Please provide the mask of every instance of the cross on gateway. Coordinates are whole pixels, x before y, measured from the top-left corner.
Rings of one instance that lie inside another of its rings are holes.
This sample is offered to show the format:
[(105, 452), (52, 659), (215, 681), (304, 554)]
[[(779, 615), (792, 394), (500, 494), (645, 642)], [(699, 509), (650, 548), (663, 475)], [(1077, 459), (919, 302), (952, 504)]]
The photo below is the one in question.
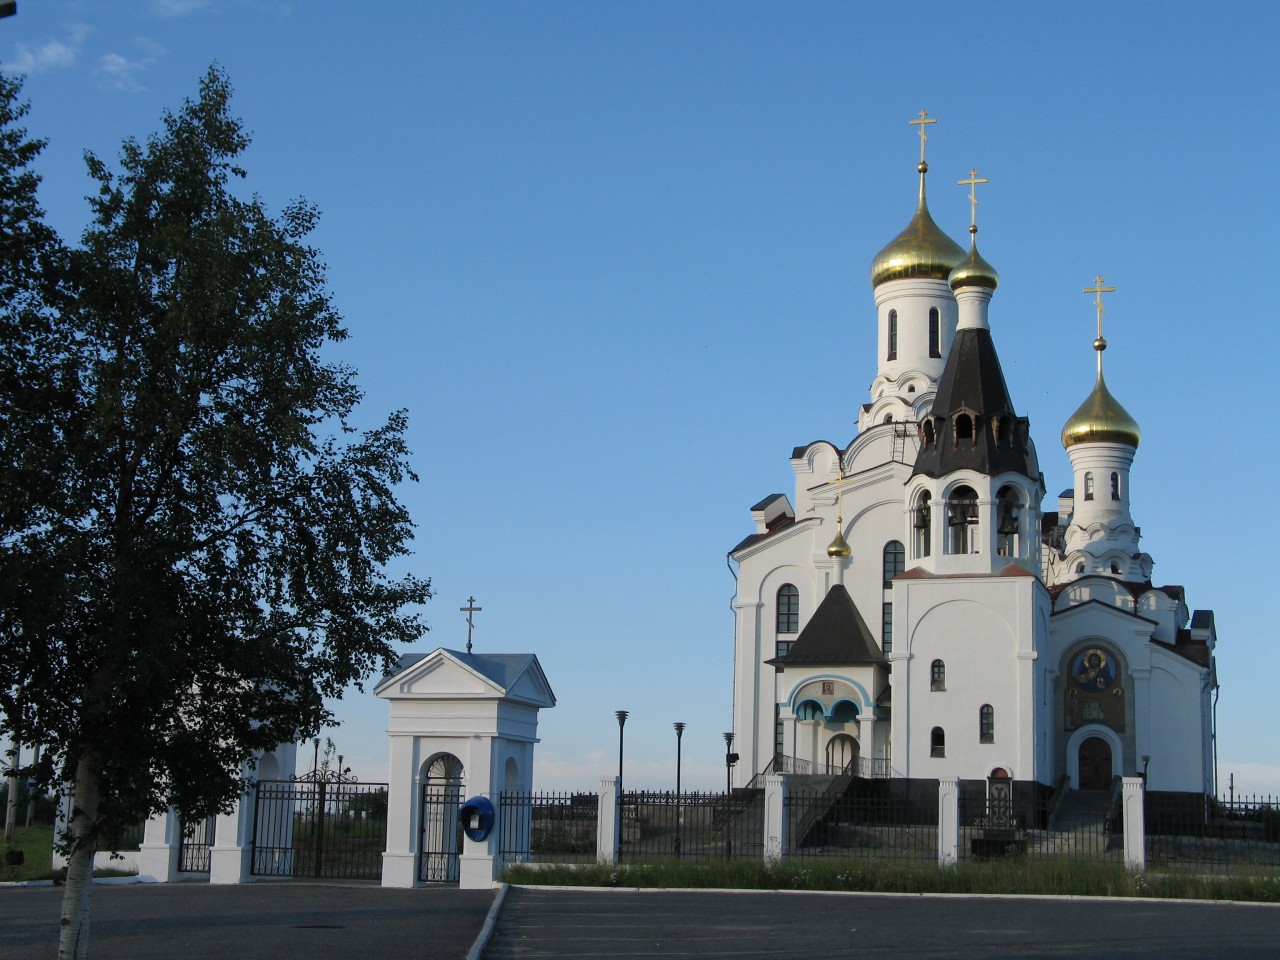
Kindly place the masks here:
[(466, 649), (469, 655), (472, 651), (472, 633), (474, 625), (472, 615), (475, 612), (481, 612), (482, 608), (475, 606), (476, 599), (472, 596), (468, 596), (468, 606), (459, 608), (461, 612), (467, 613), (468, 635)]
[(926, 124), (933, 124), (937, 122), (936, 118), (928, 118), (927, 111), (922, 109), (918, 115), (919, 119), (909, 121), (909, 125), (917, 125), (919, 128), (919, 135), (921, 143), (921, 163), (925, 163), (925, 146), (928, 138), (926, 132)]

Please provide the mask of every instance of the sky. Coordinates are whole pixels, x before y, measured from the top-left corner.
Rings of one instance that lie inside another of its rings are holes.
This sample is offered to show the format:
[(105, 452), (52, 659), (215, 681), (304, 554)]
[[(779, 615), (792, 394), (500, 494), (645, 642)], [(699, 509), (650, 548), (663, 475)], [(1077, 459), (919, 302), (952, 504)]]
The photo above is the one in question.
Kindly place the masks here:
[[(626, 783), (663, 790), (675, 785), (675, 721), (685, 722), (683, 785), (711, 789), (724, 782), (722, 731), (730, 730), (734, 578), (725, 554), (753, 529), (748, 507), (774, 491), (794, 496), (791, 448), (822, 438), (846, 446), (875, 372), (875, 310), (867, 268), (914, 212), (919, 141), (908, 121), (928, 110), (931, 213), (961, 243), (969, 223), (968, 170), (990, 179), (980, 195), (981, 252), (1001, 275), (990, 324), (1015, 406), (1030, 419), (1052, 508), (1072, 477), (1057, 435), (1094, 383), (1092, 278), (1117, 286), (1107, 300), (1107, 384), (1143, 429), (1132, 477), (1132, 507), (1159, 584), (1184, 584), (1190, 606), (1216, 610), (1220, 789), (1280, 793), (1280, 741), (1273, 711), (1280, 656), (1268, 608), (1276, 549), (1261, 515), (1277, 465), (1269, 424), (1277, 407), (1276, 265), (1258, 259), (1275, 248), (1277, 131), (1262, 101), (1280, 86), (1280, 4), (1256, 2), (1007, 3), (515, 2), (280, 2), (276, 0), (19, 0), (18, 16), (0, 22), (0, 65), (26, 75), (29, 131), (50, 141), (38, 165), (48, 220), (70, 241), (86, 226), (84, 150), (114, 161), (123, 138), (149, 135), (216, 61), (232, 80), (234, 110), (252, 134), (245, 185), (276, 211), (303, 196), (323, 213), (313, 238), (351, 337), (331, 354), (359, 369), (367, 425), (405, 407), (418, 482), (400, 491), (417, 524), (413, 557), (400, 567), (431, 578), (436, 594), (423, 611), (430, 630), (411, 650), (466, 645), (465, 605), (475, 596), (476, 652), (536, 652), (559, 702), (540, 716), (535, 786), (586, 790), (617, 770), (617, 709), (626, 709)], [(335, 708), (340, 726), (326, 732), (362, 780), (386, 779), (388, 705), (354, 689)]]

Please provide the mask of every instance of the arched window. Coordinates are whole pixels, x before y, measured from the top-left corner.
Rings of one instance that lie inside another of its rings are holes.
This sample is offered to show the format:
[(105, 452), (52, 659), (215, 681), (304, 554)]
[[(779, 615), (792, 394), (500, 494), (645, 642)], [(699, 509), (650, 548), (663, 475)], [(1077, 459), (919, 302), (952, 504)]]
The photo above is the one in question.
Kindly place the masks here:
[(905, 546), (897, 540), (890, 540), (883, 549), (883, 585), (885, 589), (889, 589), (893, 578), (904, 571), (905, 565)]
[(972, 444), (974, 440), (973, 418), (964, 412), (956, 415), (954, 423), (954, 430), (955, 440), (957, 444), (961, 441), (966, 440)]
[(826, 718), (821, 704), (813, 700), (805, 700), (796, 707), (795, 715), (798, 720), (805, 721), (821, 720)]
[(979, 715), (980, 739), (981, 743), (994, 743), (994, 708), (989, 704), (985, 704), (980, 707)]
[(1020, 508), (1021, 504), (1017, 489), (1012, 486), (1005, 486), (998, 492), (997, 511), (997, 555), (1012, 557), (1019, 555)]
[(1084, 476), (1084, 501), (1090, 501), (1094, 499), (1094, 482), (1092, 472), (1086, 472)]
[(947, 552), (954, 554), (978, 553), (978, 528), (977, 493), (970, 487), (963, 485), (955, 488), (947, 502), (948, 510), (947, 518), (948, 530)]
[(888, 343), (887, 360), (896, 360), (898, 339), (898, 319), (896, 310), (890, 310), (888, 316)]
[(776, 631), (781, 634), (798, 632), (798, 590), (794, 585), (785, 584), (777, 591), (776, 614)]
[(885, 415), (882, 422), (886, 424), (893, 422), (893, 417), (892, 413), (890, 413)]
[(931, 740), (930, 757), (945, 757), (945, 733), (941, 727), (934, 727), (931, 732)]
[(1077, 564), (1076, 569), (1076, 574), (1083, 574), (1085, 571), (1085, 563), (1082, 561)]
[(921, 429), (923, 442), (926, 447), (933, 445), (935, 438), (934, 426), (932, 420), (926, 419)]
[(1120, 500), (1120, 485), (1119, 474), (1116, 472), (1111, 472), (1111, 499), (1115, 501)]
[(931, 513), (930, 504), (931, 494), (927, 491), (921, 491), (917, 496), (913, 513), (913, 521), (915, 556), (920, 557), (930, 556), (931, 551)]
[(940, 350), (940, 318), (939, 311), (935, 306), (929, 310), (929, 326), (928, 330), (929, 344), (929, 355), (932, 359), (941, 357)]
[(931, 665), (931, 691), (945, 691), (945, 663), (940, 659), (934, 659)]

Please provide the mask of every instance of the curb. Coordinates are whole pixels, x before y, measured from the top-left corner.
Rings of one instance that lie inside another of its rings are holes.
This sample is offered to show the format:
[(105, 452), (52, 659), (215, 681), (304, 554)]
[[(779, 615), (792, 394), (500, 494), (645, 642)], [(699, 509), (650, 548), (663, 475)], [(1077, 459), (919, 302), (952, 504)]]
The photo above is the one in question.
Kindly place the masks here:
[(481, 930), (466, 956), (466, 960), (479, 960), (492, 936), (506, 895), (510, 885), (506, 883), (502, 883), (487, 915)]

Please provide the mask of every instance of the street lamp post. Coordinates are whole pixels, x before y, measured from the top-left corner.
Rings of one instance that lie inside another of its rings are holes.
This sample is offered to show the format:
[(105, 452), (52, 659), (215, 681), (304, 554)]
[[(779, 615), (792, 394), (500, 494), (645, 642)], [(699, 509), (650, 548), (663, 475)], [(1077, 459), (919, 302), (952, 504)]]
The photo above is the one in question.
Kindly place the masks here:
[(682, 735), (686, 727), (685, 722), (676, 722), (673, 724), (677, 738), (676, 798), (676, 833), (674, 843), (674, 853), (679, 858), (681, 851), (681, 835), (682, 821), (681, 798), (681, 751)]
[(732, 855), (731, 800), (732, 787), (731, 783), (732, 771), (733, 766), (739, 758), (737, 754), (732, 752), (732, 747), (734, 736), (732, 732), (725, 732), (723, 736), (726, 744), (726, 801), (724, 826), (725, 834), (725, 847), (726, 859), (731, 859)]
[(619, 765), (618, 769), (619, 795), (619, 802), (621, 800), (623, 777), (624, 735), (624, 726), (630, 712), (624, 710), (616, 710), (615, 714), (617, 718), (619, 729)]

